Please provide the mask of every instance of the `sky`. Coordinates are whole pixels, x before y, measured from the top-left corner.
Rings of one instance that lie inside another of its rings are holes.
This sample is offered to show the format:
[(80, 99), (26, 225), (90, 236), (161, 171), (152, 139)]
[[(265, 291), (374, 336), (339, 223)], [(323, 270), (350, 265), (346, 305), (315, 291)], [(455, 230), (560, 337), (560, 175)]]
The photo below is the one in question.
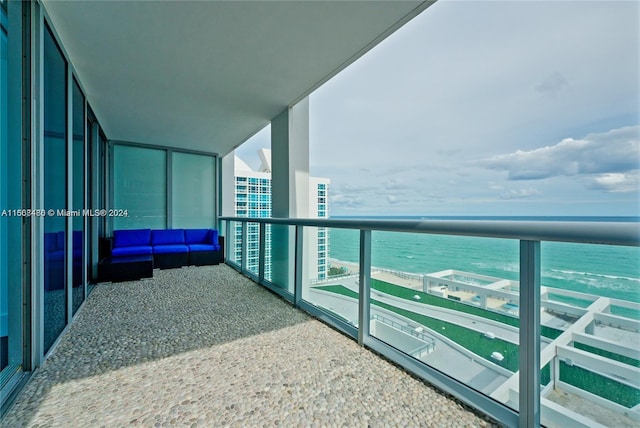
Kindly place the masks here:
[[(434, 4), (310, 95), (310, 174), (330, 178), (330, 215), (433, 215), (640, 216), (640, 3), (603, 1), (440, 1)], [(258, 167), (257, 148), (270, 146), (270, 130), (268, 126), (235, 152), (253, 167)]]

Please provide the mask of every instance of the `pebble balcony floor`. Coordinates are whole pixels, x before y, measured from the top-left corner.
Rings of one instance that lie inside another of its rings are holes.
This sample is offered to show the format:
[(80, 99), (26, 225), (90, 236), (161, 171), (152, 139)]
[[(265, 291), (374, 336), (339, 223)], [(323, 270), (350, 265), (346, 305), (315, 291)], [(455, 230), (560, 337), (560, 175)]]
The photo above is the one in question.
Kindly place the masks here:
[(364, 348), (351, 339), (309, 316), (225, 265), (155, 271), (153, 280), (98, 284), (45, 364), (36, 371), (0, 424), (4, 427), (68, 427), (181, 426), (213, 427), (222, 426), (253, 427), (272, 426), (295, 427), (365, 427), (412, 426), (435, 427), (489, 427), (494, 423)]

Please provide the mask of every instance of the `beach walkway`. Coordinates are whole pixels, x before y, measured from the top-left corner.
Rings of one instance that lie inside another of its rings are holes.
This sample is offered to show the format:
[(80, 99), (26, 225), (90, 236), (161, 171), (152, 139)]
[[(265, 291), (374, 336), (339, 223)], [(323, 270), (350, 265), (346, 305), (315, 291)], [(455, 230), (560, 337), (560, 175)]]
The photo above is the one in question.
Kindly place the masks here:
[(156, 426), (422, 426), (494, 426), (491, 422), (454, 400), (413, 377), (329, 327), (309, 316), (225, 265), (154, 271), (154, 279), (97, 286), (45, 364), (35, 372), (2, 423), (6, 427), (41, 426), (87, 427)]

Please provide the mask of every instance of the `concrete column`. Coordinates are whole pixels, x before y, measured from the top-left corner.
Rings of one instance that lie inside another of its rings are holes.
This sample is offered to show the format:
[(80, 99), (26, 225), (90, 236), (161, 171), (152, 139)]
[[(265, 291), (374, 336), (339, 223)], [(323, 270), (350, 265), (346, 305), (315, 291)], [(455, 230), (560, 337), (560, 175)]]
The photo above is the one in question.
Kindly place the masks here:
[[(223, 157), (218, 157), (217, 172), (217, 187), (218, 191), (217, 212), (217, 219), (222, 216), (235, 216), (235, 151), (232, 151)], [(224, 224), (218, 220), (217, 228), (219, 229), (219, 233), (225, 237), (224, 244), (224, 257), (233, 260), (232, 256), (233, 252), (235, 236), (235, 229), (230, 227), (229, 221)]]
[(272, 217), (305, 218), (309, 216), (309, 102), (307, 97), (294, 106), (283, 111), (272, 120), (271, 129), (272, 183)]
[[(309, 102), (307, 97), (294, 106), (286, 109), (274, 118), (271, 123), (272, 207), (272, 216), (278, 218), (305, 218), (309, 216)], [(272, 282), (288, 290), (293, 293), (294, 285), (294, 258), (295, 238), (294, 229), (287, 226), (274, 226), (272, 228)], [(307, 262), (302, 266), (308, 266)]]
[(219, 216), (235, 216), (235, 172), (235, 151), (233, 151), (220, 159), (219, 164), (219, 182), (220, 199), (219, 203), (220, 209)]

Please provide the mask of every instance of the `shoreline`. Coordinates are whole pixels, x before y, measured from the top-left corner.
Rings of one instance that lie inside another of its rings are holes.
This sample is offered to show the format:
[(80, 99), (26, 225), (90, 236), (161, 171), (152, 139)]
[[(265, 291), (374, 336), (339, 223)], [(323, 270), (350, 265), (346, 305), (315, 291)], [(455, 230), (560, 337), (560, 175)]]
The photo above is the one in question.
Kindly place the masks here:
[[(423, 291), (423, 277), (431, 273), (419, 273), (408, 272), (387, 268), (372, 266), (372, 278), (383, 280), (418, 290)], [(640, 293), (637, 300), (597, 293), (590, 293), (583, 291), (579, 291), (569, 288), (559, 287), (555, 285), (541, 285), (551, 293), (559, 293), (563, 294), (566, 292), (572, 294), (574, 299), (586, 299), (590, 301), (594, 298), (603, 297), (622, 302), (625, 307), (629, 304), (636, 305), (640, 305)], [(346, 268), (350, 275), (355, 275), (359, 274), (359, 263), (332, 258), (329, 258), (329, 267)], [(565, 303), (579, 307), (583, 307), (572, 302), (566, 302), (561, 299)], [(640, 309), (631, 309), (635, 311)]]
[[(376, 279), (419, 291), (428, 292), (424, 290), (424, 277), (430, 273), (425, 273), (419, 274), (372, 266), (371, 278)], [(620, 307), (624, 310), (635, 311), (640, 311), (638, 308), (628, 308), (628, 304), (634, 306), (640, 304), (639, 302), (612, 297), (602, 296), (598, 294), (584, 293), (573, 290), (542, 285), (549, 293), (558, 294), (563, 297), (559, 299), (552, 299), (571, 306), (582, 307), (566, 300), (567, 298), (580, 299), (586, 299), (594, 302), (597, 298), (606, 297), (618, 302)], [(347, 275), (358, 275), (360, 266), (359, 263), (341, 260), (333, 258), (329, 258), (329, 267), (343, 268), (347, 269)], [(470, 290), (455, 290), (447, 293), (462, 300), (468, 300), (472, 299), (476, 293)], [(487, 306), (493, 309), (497, 309), (505, 303), (503, 299), (492, 297), (488, 297)], [(328, 276), (327, 280), (340, 278), (340, 276)], [(634, 317), (628, 314), (625, 317), (632, 318)], [(567, 297), (567, 293), (572, 296)]]
[[(372, 278), (392, 283), (416, 290), (423, 291), (424, 284), (422, 278), (424, 275), (398, 271), (372, 266)], [(329, 258), (329, 267), (346, 268), (349, 274), (359, 274), (359, 263), (344, 261), (332, 258)]]

